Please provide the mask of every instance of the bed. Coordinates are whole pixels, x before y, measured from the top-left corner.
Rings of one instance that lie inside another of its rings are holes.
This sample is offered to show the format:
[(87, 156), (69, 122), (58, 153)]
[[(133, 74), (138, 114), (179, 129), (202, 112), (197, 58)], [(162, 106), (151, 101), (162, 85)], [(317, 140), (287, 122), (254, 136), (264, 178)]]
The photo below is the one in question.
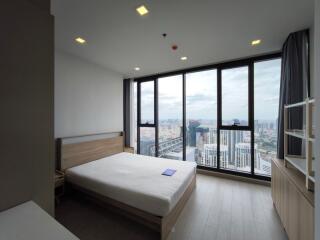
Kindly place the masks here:
[[(193, 190), (196, 184), (196, 164), (192, 162), (185, 162), (145, 156), (124, 152), (124, 141), (122, 133), (115, 133), (111, 134), (93, 135), (58, 139), (58, 146), (59, 166), (65, 173), (68, 186), (77, 191), (83, 193), (92, 200), (101, 205), (112, 209), (159, 232), (161, 239), (166, 239)], [(165, 176), (161, 173), (169, 168), (177, 170), (173, 176)]]

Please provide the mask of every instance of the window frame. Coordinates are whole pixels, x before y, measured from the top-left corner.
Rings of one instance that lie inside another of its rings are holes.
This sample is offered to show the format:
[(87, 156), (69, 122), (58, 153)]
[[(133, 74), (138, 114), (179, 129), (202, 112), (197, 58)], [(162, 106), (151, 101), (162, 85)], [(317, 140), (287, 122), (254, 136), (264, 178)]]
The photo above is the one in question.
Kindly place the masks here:
[[(251, 100), (252, 92), (252, 88), (251, 83), (253, 80), (251, 74), (251, 64), (249, 63), (243, 62), (245, 63), (238, 63), (230, 65), (225, 66), (227, 67), (222, 67), (218, 69), (218, 103), (218, 108), (220, 108), (220, 112), (218, 114), (218, 125), (220, 129), (227, 130), (250, 130), (252, 127), (251, 115), (252, 111), (251, 104), (252, 104)], [(222, 110), (223, 112), (222, 106), (223, 102), (222, 97), (222, 82), (223, 80), (222, 75), (222, 71), (227, 70), (239, 68), (241, 68), (242, 67), (247, 67), (248, 69), (248, 98), (247, 96), (248, 102), (248, 125), (238, 125), (240, 126), (234, 125), (223, 125), (222, 120)]]
[[(251, 57), (243, 59), (227, 62), (197, 67), (165, 73), (136, 78), (134, 80), (137, 84), (137, 148), (138, 155), (140, 152), (140, 127), (150, 127), (155, 128), (155, 147), (156, 157), (158, 157), (159, 134), (158, 109), (158, 79), (160, 78), (178, 75), (182, 75), (183, 85), (182, 83), (183, 99), (182, 103), (183, 113), (183, 161), (186, 161), (186, 74), (208, 70), (217, 69), (217, 153), (217, 168), (213, 168), (204, 166), (199, 166), (196, 168), (223, 173), (269, 181), (271, 180), (271, 176), (259, 175), (255, 174), (254, 169), (254, 111), (254, 64), (257, 62), (261, 62), (281, 58), (281, 52), (277, 52), (275, 53), (267, 54), (260, 56)], [(222, 75), (222, 70), (230, 69), (244, 66), (248, 66), (248, 120), (248, 126), (244, 126), (222, 125), (222, 91), (221, 87)], [(228, 130), (251, 131), (251, 172), (249, 173), (224, 169), (220, 168), (220, 130)], [(148, 81), (154, 81), (154, 124), (141, 124), (141, 86), (140, 84)]]
[[(136, 81), (137, 83), (137, 153), (140, 154), (140, 132), (141, 128), (154, 128), (155, 130), (155, 155), (157, 158), (158, 154), (158, 120), (157, 113), (158, 115), (158, 110), (157, 105), (158, 97), (157, 92), (158, 94), (157, 83), (157, 79), (150, 79), (148, 80), (140, 81)], [(142, 84), (146, 82), (153, 82), (154, 84), (154, 120), (152, 124), (148, 123), (141, 123), (141, 84)]]
[[(217, 126), (216, 124), (217, 130), (217, 139), (218, 137), (218, 126), (219, 104), (218, 87), (219, 89), (218, 82), (218, 70), (217, 66), (212, 68), (197, 69), (193, 71), (185, 71), (183, 74), (183, 98), (184, 102), (183, 111), (184, 113), (183, 124), (184, 133), (183, 131), (184, 141), (183, 150), (184, 154), (183, 161), (186, 161), (187, 140), (186, 138), (187, 136), (187, 118), (186, 120), (187, 114), (187, 108), (186, 110), (187, 104), (186, 105), (187, 100), (187, 94), (186, 89), (187, 91), (186, 84), (187, 80), (186, 75), (192, 73), (197, 73), (207, 71), (215, 70), (217, 75), (216, 93), (217, 107), (217, 111), (216, 115), (217, 119)], [(221, 164), (220, 163), (220, 162), (221, 161), (217, 160), (217, 165)], [(219, 147), (217, 146), (217, 151), (219, 154)], [(219, 155), (218, 153), (217, 155), (217, 159), (219, 157)], [(218, 169), (216, 168), (211, 168), (214, 169)], [(198, 167), (200, 166), (202, 165), (198, 165)], [(218, 141), (217, 144), (218, 145)]]
[[(258, 59), (252, 62), (253, 66), (252, 77), (253, 77), (252, 90), (253, 91), (252, 98), (252, 106), (253, 130), (253, 135), (252, 146), (254, 149), (255, 141), (254, 135), (255, 127), (254, 123), (255, 121), (255, 111), (254, 113), (255, 105), (255, 100), (254, 102), (255, 94), (254, 87), (255, 89), (255, 76), (254, 78), (255, 73), (255, 69), (254, 67), (256, 63), (264, 62), (279, 59), (281, 60), (281, 66), (282, 64), (282, 56), (280, 52), (278, 55), (278, 57)], [(261, 176), (262, 178), (266, 177), (271, 179), (271, 174), (270, 176), (261, 174), (255, 174), (254, 157), (252, 162), (253, 166), (253, 175), (256, 176)], [(253, 158), (254, 156), (254, 150), (253, 152)], [(281, 79), (280, 80), (281, 82)], [(279, 87), (280, 89), (280, 86)], [(280, 97), (279, 98), (280, 100)]]
[[(155, 110), (157, 111), (155, 115), (156, 117), (156, 146), (156, 156), (159, 157), (159, 79), (173, 76), (177, 76), (181, 75), (182, 85), (182, 128), (185, 129), (186, 125), (185, 123), (186, 119), (185, 102), (186, 104), (185, 93), (185, 74), (183, 73), (181, 74), (169, 75), (161, 77), (156, 78), (156, 88), (155, 88), (157, 92), (156, 91), (157, 98), (155, 104)], [(186, 142), (186, 132), (187, 131), (183, 130), (182, 137), (182, 161), (185, 161), (186, 157), (186, 150), (185, 146)]]

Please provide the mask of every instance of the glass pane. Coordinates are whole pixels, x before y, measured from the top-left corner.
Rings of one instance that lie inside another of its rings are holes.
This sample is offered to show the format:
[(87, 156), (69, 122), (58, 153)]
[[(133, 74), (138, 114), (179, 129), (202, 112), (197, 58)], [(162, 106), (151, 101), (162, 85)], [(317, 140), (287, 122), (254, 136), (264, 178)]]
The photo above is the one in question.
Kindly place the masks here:
[(186, 140), (186, 161), (195, 161), (200, 165), (204, 165), (210, 167), (217, 167), (217, 152), (216, 148), (217, 140), (217, 70), (210, 70), (186, 74), (186, 133), (187, 131)]
[(222, 82), (221, 80), (222, 88), (222, 125), (248, 126), (248, 116), (249, 112), (248, 103), (248, 68), (246, 65), (245, 67), (241, 67), (223, 70), (222, 71)]
[(154, 81), (150, 81), (146, 82), (142, 82), (141, 85), (141, 124), (154, 124)]
[(141, 127), (140, 130), (140, 154), (150, 156), (155, 156), (155, 128), (149, 127)]
[(254, 87), (255, 95), (254, 99), (255, 105), (255, 130), (254, 139), (256, 148), (255, 161), (255, 174), (271, 176), (271, 160), (276, 157), (277, 141), (277, 130), (278, 116), (280, 83), (281, 65), (281, 59), (272, 60), (254, 63)]
[(225, 169), (236, 171), (247, 172), (251, 172), (251, 135), (250, 131), (228, 130), (220, 130), (220, 168)]
[(183, 92), (182, 79), (182, 75), (178, 75), (158, 79), (158, 90), (159, 132), (159, 157), (167, 158), (171, 159), (180, 160), (183, 158), (183, 139), (182, 126), (183, 124), (182, 120), (183, 112), (182, 106)]

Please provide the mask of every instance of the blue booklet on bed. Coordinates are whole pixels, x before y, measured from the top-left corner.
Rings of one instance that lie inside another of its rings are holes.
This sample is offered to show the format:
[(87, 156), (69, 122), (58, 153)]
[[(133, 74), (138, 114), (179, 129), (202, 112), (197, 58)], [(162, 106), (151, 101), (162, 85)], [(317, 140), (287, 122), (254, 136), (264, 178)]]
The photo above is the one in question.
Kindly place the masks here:
[(173, 169), (167, 169), (161, 174), (166, 176), (170, 176), (175, 175), (173, 174), (177, 171)]

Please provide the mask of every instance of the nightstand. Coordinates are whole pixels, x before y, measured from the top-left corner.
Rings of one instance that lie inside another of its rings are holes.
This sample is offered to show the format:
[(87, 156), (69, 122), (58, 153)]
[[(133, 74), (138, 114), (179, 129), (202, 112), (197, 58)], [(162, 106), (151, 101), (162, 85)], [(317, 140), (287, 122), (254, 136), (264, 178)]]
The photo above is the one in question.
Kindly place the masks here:
[(124, 152), (133, 153), (134, 155), (135, 152), (133, 147), (124, 147)]
[(55, 199), (58, 204), (60, 200), (60, 198), (64, 195), (65, 189), (65, 177), (64, 172), (57, 170), (55, 172), (54, 182), (55, 180)]

